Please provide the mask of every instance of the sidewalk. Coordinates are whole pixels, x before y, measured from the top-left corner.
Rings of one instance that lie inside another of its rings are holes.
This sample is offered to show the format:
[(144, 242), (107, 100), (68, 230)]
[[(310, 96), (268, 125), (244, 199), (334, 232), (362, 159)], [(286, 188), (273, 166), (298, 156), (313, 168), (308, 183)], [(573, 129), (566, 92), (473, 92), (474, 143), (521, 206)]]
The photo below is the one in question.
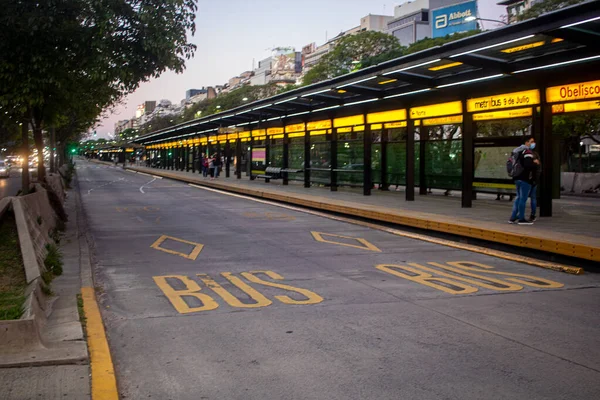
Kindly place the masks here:
[(532, 226), (521, 226), (508, 224), (512, 203), (506, 200), (498, 201), (493, 197), (482, 195), (475, 201), (471, 209), (461, 208), (460, 193), (453, 196), (434, 195), (417, 196), (415, 202), (405, 202), (403, 192), (386, 192), (374, 190), (372, 196), (362, 196), (362, 189), (339, 188), (338, 192), (331, 192), (329, 188), (319, 187), (304, 188), (301, 182), (292, 182), (287, 186), (283, 186), (280, 181), (273, 180), (269, 183), (259, 180), (251, 181), (245, 175), (239, 180), (234, 177), (224, 178), (225, 173), (217, 180), (212, 181), (196, 173), (133, 166), (127, 169), (242, 194), (358, 217), (495, 242), (600, 262), (600, 203), (594, 199), (575, 199), (571, 197), (554, 201), (554, 216), (550, 218), (541, 218)]
[(69, 216), (65, 233), (61, 240), (60, 249), (63, 255), (63, 274), (52, 281), (51, 287), (56, 296), (42, 338), (48, 349), (35, 349), (28, 354), (29, 360), (20, 364), (29, 367), (0, 368), (0, 400), (47, 399), (65, 399), (78, 400), (90, 398), (90, 372), (87, 347), (79, 318), (76, 296), (81, 290), (79, 237), (77, 225), (77, 213), (73, 190), (70, 191), (65, 204), (65, 210)]

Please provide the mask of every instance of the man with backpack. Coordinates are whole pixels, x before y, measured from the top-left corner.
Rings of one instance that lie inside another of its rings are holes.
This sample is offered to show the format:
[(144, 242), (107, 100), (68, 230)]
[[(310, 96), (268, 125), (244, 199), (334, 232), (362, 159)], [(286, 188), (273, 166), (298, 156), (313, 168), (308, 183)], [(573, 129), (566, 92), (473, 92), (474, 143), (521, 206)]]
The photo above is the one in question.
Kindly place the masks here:
[(532, 136), (524, 137), (524, 144), (518, 148), (514, 149), (507, 163), (507, 171), (509, 175), (515, 183), (517, 195), (513, 205), (512, 214), (508, 223), (523, 225), (532, 225), (533, 222), (525, 219), (525, 210), (528, 197), (529, 198), (533, 182), (532, 178), (536, 176), (536, 169), (538, 161), (534, 161), (534, 157), (531, 149), (535, 147), (535, 140)]

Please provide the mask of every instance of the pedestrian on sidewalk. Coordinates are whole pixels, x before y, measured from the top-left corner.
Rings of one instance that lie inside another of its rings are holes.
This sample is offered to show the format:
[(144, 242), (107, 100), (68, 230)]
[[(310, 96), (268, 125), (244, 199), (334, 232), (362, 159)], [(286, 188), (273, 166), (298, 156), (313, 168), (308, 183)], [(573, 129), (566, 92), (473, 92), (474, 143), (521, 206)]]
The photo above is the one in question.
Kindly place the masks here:
[(222, 163), (220, 158), (216, 153), (213, 157), (213, 161), (214, 171), (213, 179), (217, 179), (219, 175), (220, 170)]
[(539, 155), (536, 151), (532, 151), (535, 149), (535, 142), (529, 147), (533, 155), (534, 163), (536, 163), (536, 167), (534, 172), (532, 172), (532, 186), (530, 192), (530, 206), (531, 208), (530, 221), (533, 222), (537, 220), (536, 214), (537, 208), (537, 186), (540, 181), (542, 170), (542, 165), (541, 160)]
[(210, 162), (208, 158), (205, 153), (203, 153), (201, 158), (202, 172), (204, 178), (206, 178), (208, 175), (209, 163)]
[(536, 169), (536, 162), (534, 162), (533, 154), (530, 149), (532, 145), (535, 147), (535, 139), (531, 136), (524, 137), (524, 144), (518, 148), (514, 149), (507, 165), (507, 170), (515, 182), (517, 195), (513, 205), (512, 213), (509, 222), (512, 224), (516, 223), (520, 225), (531, 225), (534, 223), (525, 219), (525, 211), (527, 200), (530, 195), (532, 184), (532, 177)]

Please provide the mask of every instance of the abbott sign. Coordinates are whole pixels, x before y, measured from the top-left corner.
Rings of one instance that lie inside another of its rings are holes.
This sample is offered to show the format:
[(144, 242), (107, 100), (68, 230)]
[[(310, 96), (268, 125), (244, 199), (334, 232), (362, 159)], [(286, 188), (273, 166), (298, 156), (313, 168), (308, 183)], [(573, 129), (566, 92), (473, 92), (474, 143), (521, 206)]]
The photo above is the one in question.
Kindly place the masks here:
[(477, 21), (464, 22), (466, 17), (477, 17), (477, 1), (468, 1), (466, 2), (434, 10), (431, 13), (433, 23), (432, 28), (432, 34), (433, 38), (442, 37), (451, 34), (477, 29)]

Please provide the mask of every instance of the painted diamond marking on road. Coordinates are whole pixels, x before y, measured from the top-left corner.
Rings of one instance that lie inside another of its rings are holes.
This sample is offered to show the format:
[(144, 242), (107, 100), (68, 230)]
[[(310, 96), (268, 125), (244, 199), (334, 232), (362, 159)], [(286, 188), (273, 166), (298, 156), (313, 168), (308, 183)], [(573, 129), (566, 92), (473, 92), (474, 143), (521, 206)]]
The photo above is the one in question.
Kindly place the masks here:
[[(205, 245), (201, 244), (165, 235), (163, 235), (149, 247), (171, 254), (180, 256), (187, 259), (194, 260), (198, 257), (204, 246)], [(165, 248), (160, 246), (167, 240), (171, 240), (177, 242), (187, 244), (193, 246), (193, 250), (188, 254), (181, 252)]]
[[(361, 238), (347, 236), (320, 232), (310, 231), (315, 240), (320, 242), (333, 244), (350, 247), (378, 252), (381, 252), (381, 250), (371, 243), (365, 239)], [(351, 241), (355, 241), (360, 244), (353, 244), (341, 242), (333, 240), (327, 239), (324, 237), (329, 237), (341, 239), (346, 239)]]

